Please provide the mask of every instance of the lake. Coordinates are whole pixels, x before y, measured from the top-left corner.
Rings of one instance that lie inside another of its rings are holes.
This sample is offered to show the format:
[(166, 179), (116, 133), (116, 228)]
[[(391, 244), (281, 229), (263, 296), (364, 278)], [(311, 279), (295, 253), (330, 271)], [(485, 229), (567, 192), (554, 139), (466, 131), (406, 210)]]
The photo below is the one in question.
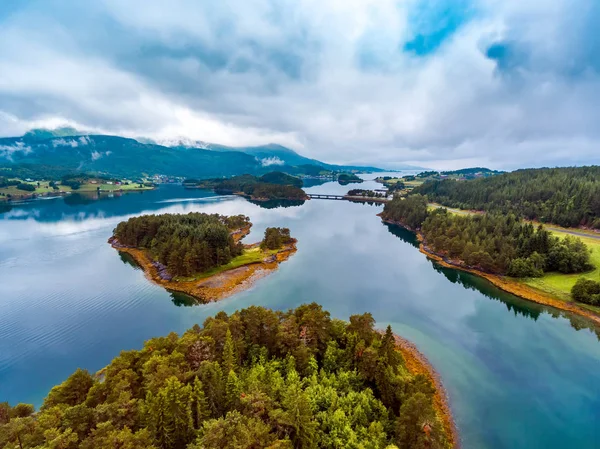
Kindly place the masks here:
[[(242, 199), (168, 185), (155, 190), (93, 200), (77, 195), (18, 204), (0, 215), (0, 401), (31, 402), (39, 406), (49, 390), (80, 366), (94, 372), (109, 363), (121, 350), (140, 348), (147, 338), (185, 330), (222, 310), (230, 312), (252, 305), (288, 310), (306, 302), (317, 301), (336, 318), (348, 319), (351, 314), (371, 312), (381, 328), (391, 324), (395, 332), (415, 342), (439, 372), (446, 387), (465, 449), (600, 448), (600, 341), (587, 322), (514, 297), (469, 274), (437, 266), (419, 252), (412, 233), (382, 224), (377, 215), (382, 206), (315, 199), (294, 207), (262, 207)], [(259, 241), (267, 226), (286, 226), (299, 241), (297, 253), (270, 276), (257, 282), (252, 289), (216, 303), (189, 307), (185, 297), (173, 295), (149, 282), (139, 270), (106, 243), (118, 221), (143, 213), (186, 213), (192, 211), (227, 214), (247, 214), (255, 225), (245, 242)], [(374, 182), (345, 186), (330, 182), (306, 189), (313, 193), (344, 193), (351, 188), (378, 188)]]

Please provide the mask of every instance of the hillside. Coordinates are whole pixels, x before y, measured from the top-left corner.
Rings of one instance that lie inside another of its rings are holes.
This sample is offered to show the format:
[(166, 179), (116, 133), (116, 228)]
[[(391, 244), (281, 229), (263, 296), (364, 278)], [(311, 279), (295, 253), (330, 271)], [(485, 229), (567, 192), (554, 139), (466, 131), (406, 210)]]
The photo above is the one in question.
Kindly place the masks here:
[(438, 202), (448, 207), (514, 213), (525, 218), (570, 227), (584, 226), (600, 229), (600, 167), (596, 166), (580, 167), (526, 169), (473, 180), (458, 182), (450, 179), (426, 182), (412, 192), (427, 195), (430, 201)]
[(375, 167), (350, 167), (338, 166), (303, 157), (292, 150), (278, 145), (268, 145), (257, 147), (243, 147), (237, 148), (201, 142), (169, 142), (169, 146), (161, 145), (146, 139), (133, 139), (116, 136), (86, 134), (71, 128), (62, 128), (55, 130), (35, 129), (20, 137), (0, 138), (0, 167), (11, 168), (31, 177), (46, 176), (58, 177), (74, 171), (94, 172), (132, 178), (158, 174), (170, 176), (203, 178), (232, 176), (247, 173), (260, 175), (276, 169), (280, 171), (303, 176), (327, 175), (330, 171), (355, 170), (378, 171)]

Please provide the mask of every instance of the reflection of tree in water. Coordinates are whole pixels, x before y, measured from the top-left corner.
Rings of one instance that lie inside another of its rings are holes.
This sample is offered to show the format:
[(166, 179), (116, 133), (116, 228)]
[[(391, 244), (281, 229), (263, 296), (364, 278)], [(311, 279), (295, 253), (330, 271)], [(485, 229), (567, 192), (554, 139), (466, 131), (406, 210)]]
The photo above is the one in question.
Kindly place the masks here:
[(600, 327), (584, 317), (547, 306), (526, 300), (505, 292), (489, 283), (488, 281), (470, 273), (454, 269), (441, 266), (436, 261), (430, 260), (434, 269), (445, 276), (451, 282), (461, 285), (465, 288), (479, 292), (488, 298), (500, 301), (505, 304), (509, 311), (513, 311), (515, 315), (520, 315), (537, 321), (542, 312), (546, 312), (554, 318), (565, 318), (569, 320), (571, 327), (578, 331), (584, 329), (588, 329), (596, 334), (600, 342)]
[(384, 205), (380, 202), (370, 201), (360, 200), (356, 200), (352, 199), (348, 201), (356, 204), (360, 204), (368, 206), (376, 206), (380, 207)]
[(247, 200), (251, 203), (257, 205), (262, 208), (267, 209), (273, 209), (283, 207), (283, 208), (292, 207), (302, 206), (306, 202), (303, 200), (281, 200), (275, 199), (273, 200), (263, 201)]
[(200, 304), (205, 302), (203, 301), (199, 301), (195, 298), (191, 296), (184, 293), (173, 291), (169, 291), (173, 304), (179, 307), (191, 307)]
[(488, 298), (500, 301), (506, 305), (508, 310), (513, 312), (518, 315), (537, 320), (544, 308), (542, 305), (525, 303), (524, 300), (516, 298), (512, 300), (511, 296), (503, 292), (499, 289), (491, 285), (485, 280), (466, 272), (441, 266), (433, 260), (430, 260), (434, 269), (445, 276), (451, 282), (462, 286), (467, 289), (479, 292)]
[(11, 210), (12, 210), (12, 206), (3, 201), (1, 202), (0, 203), (0, 214), (8, 212)]
[(124, 264), (129, 265), (135, 268), (136, 269), (142, 269), (131, 255), (125, 252), (118, 251), (121, 260)]
[[(600, 342), (600, 326), (581, 316), (565, 312), (561, 310), (535, 303), (507, 293), (489, 283), (487, 280), (480, 278), (473, 274), (456, 269), (445, 267), (433, 260), (429, 259), (433, 268), (439, 273), (443, 274), (450, 282), (460, 285), (467, 289), (476, 291), (491, 299), (500, 301), (506, 305), (507, 309), (517, 315), (521, 315), (536, 321), (544, 310), (551, 316), (555, 318), (562, 317), (568, 319), (571, 325), (575, 330), (588, 329), (596, 334)], [(398, 237), (405, 242), (409, 243), (418, 248), (419, 243), (414, 233), (396, 225), (386, 224), (389, 232)]]
[(400, 226), (384, 223), (390, 233), (399, 238), (403, 241), (417, 248), (419, 247), (419, 243), (417, 238), (414, 232), (408, 230)]
[(308, 178), (304, 178), (303, 181), (303, 188), (307, 188), (312, 187), (319, 186), (332, 181), (332, 179), (328, 179)]

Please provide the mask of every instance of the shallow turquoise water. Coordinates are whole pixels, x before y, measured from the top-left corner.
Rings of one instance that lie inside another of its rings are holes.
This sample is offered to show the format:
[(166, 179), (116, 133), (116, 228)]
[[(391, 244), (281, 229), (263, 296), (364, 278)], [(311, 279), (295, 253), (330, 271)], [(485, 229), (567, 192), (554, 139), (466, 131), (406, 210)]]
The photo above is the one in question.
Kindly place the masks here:
[[(383, 225), (377, 216), (381, 206), (313, 200), (297, 207), (265, 209), (235, 197), (219, 197), (204, 191), (187, 191), (178, 186), (164, 186), (158, 190), (93, 201), (76, 198), (46, 200), (17, 205), (0, 216), (0, 401), (40, 403), (47, 391), (79, 366), (94, 371), (106, 365), (121, 349), (139, 348), (145, 339), (173, 331), (181, 332), (220, 310), (231, 312), (252, 304), (287, 310), (310, 300), (319, 302), (336, 317), (345, 318), (354, 313), (371, 312), (381, 327), (391, 323), (395, 331), (414, 341), (440, 373), (449, 394), (464, 448), (600, 448), (600, 342), (584, 321), (520, 300), (470, 275), (437, 267), (418, 252), (411, 233)], [(123, 259), (106, 242), (117, 222), (139, 213), (199, 211), (248, 214), (255, 226), (247, 242), (257, 241), (266, 226), (287, 226), (299, 240), (298, 252), (274, 274), (258, 282), (252, 289), (218, 303), (192, 307), (178, 306), (183, 300), (148, 282), (140, 271)], [(310, 188), (314, 192), (339, 193), (352, 188), (330, 183)]]

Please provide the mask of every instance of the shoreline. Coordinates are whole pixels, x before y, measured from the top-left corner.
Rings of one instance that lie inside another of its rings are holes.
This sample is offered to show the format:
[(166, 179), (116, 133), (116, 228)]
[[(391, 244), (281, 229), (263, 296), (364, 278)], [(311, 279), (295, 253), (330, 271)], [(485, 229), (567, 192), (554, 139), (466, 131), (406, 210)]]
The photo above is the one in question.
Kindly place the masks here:
[(529, 286), (501, 275), (491, 274), (472, 268), (466, 266), (460, 262), (450, 260), (434, 252), (423, 243), (423, 237), (421, 233), (397, 222), (390, 220), (386, 220), (381, 217), (384, 223), (400, 226), (410, 231), (415, 233), (420, 243), (419, 247), (419, 251), (430, 259), (445, 267), (456, 269), (470, 273), (485, 279), (495, 286), (504, 291), (526, 300), (578, 315), (590, 320), (596, 325), (600, 325), (600, 316), (592, 311), (579, 306), (576, 304), (567, 302), (535, 289)]
[(0, 198), (1, 201), (7, 204), (29, 202), (42, 198), (56, 198), (65, 197), (74, 194), (84, 194), (107, 193), (119, 193), (119, 194), (131, 192), (138, 192), (155, 190), (156, 186), (151, 188), (136, 188), (128, 189), (94, 190), (76, 190), (53, 192), (33, 193), (16, 196), (11, 196), (10, 199), (5, 196)]
[(409, 372), (414, 375), (421, 374), (428, 378), (434, 386), (436, 390), (433, 400), (436, 412), (441, 420), (444, 430), (452, 448), (459, 449), (461, 445), (458, 430), (452, 412), (448, 395), (439, 374), (434, 368), (426, 357), (420, 352), (415, 344), (398, 334), (394, 334), (397, 350), (402, 354)]
[[(129, 254), (141, 268), (147, 279), (169, 291), (184, 293), (194, 298), (198, 304), (214, 302), (221, 300), (252, 287), (256, 281), (277, 270), (278, 266), (297, 251), (295, 238), (292, 243), (283, 247), (271, 256), (265, 255), (265, 259), (259, 262), (254, 262), (234, 268), (229, 269), (203, 278), (190, 281), (167, 280), (162, 277), (160, 271), (148, 254), (146, 250), (121, 246), (115, 238), (111, 237), (108, 241), (117, 251)], [(236, 242), (240, 240), (249, 233), (250, 226), (234, 232), (234, 238)], [(256, 245), (244, 245), (248, 248)]]

